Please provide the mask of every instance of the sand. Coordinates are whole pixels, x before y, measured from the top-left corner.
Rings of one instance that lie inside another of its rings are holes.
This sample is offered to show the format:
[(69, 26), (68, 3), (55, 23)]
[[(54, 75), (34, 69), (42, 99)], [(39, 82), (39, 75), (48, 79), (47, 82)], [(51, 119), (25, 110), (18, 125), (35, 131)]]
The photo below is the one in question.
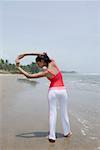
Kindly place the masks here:
[[(99, 150), (100, 148), (100, 137), (98, 131), (98, 130), (100, 126), (99, 125), (97, 129), (93, 130), (98, 133), (97, 137), (95, 132), (93, 137), (91, 132), (90, 134), (87, 125), (87, 129), (88, 130), (84, 130), (84, 124), (86, 129), (86, 124), (83, 123), (76, 117), (75, 112), (76, 105), (75, 100), (81, 98), (83, 93), (79, 91), (75, 91), (74, 89), (70, 89), (69, 92), (69, 113), (71, 125), (71, 127), (73, 134), (70, 138), (65, 138), (63, 137), (63, 133), (61, 125), (59, 109), (59, 104), (57, 107), (58, 112), (57, 125), (57, 138), (55, 143), (49, 143), (48, 138), (47, 140), (48, 130), (48, 104), (47, 97), (48, 87), (48, 83), (46, 83), (44, 78), (40, 85), (40, 80), (36, 80), (36, 79), (31, 81), (27, 79), (20, 75), (0, 75), (0, 150), (68, 150)], [(88, 95), (86, 92), (86, 96), (90, 96), (92, 94)]]

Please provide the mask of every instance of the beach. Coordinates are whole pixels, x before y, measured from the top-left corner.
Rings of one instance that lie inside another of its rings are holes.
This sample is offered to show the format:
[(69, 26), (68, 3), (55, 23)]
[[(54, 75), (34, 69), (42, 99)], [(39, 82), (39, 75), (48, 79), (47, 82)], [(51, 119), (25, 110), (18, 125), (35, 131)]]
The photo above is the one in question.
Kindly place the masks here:
[(48, 132), (48, 100), (47, 98), (49, 82), (45, 78), (41, 79), (27, 79), (22, 75), (0, 74), (0, 150), (68, 150), (100, 150), (100, 92), (100, 76), (90, 76), (64, 75), (64, 79), (68, 94), (69, 99), (68, 100), (68, 104), (71, 127), (73, 135), (69, 138), (64, 138), (61, 123), (59, 101), (57, 104), (57, 113), (58, 111), (57, 119), (56, 132), (57, 138), (55, 143), (49, 143), (47, 138)]

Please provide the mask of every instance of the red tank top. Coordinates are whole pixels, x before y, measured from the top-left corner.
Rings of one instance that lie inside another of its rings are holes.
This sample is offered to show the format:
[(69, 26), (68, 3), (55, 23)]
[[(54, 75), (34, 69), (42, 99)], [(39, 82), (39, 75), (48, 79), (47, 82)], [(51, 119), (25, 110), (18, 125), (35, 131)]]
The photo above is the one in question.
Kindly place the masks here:
[(54, 77), (52, 79), (48, 77), (47, 76), (48, 79), (48, 81), (49, 79), (51, 83), (50, 84), (49, 88), (54, 87), (64, 87), (64, 84), (61, 72), (60, 71), (56, 65), (54, 61), (54, 66), (58, 71), (58, 72), (55, 76), (51, 71), (50, 72), (48, 68), (48, 72), (52, 74)]

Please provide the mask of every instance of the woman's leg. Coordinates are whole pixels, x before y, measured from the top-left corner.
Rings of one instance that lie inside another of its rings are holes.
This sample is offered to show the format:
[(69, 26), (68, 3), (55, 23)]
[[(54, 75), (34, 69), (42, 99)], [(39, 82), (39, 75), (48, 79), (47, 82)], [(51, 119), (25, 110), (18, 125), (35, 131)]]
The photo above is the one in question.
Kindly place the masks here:
[(68, 96), (66, 90), (65, 89), (63, 90), (58, 91), (60, 92), (60, 98), (59, 96), (60, 100), (60, 106), (61, 114), (61, 118), (63, 130), (65, 136), (69, 134), (71, 132), (70, 129), (70, 125), (68, 113), (68, 109), (67, 105), (68, 101)]
[(48, 96), (49, 104), (49, 139), (51, 139), (55, 140), (56, 138), (55, 134), (56, 124), (56, 118), (57, 114), (56, 107), (56, 95), (54, 90), (49, 90)]

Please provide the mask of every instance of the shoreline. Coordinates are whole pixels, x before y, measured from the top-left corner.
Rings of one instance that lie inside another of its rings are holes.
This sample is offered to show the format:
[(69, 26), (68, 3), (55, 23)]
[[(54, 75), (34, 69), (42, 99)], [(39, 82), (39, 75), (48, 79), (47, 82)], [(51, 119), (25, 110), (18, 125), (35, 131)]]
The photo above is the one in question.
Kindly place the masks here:
[(15, 72), (11, 71), (13, 72), (2, 70), (0, 70), (0, 74), (21, 74), (19, 73)]
[(0, 74), (10, 74), (10, 72), (2, 70), (0, 70)]

